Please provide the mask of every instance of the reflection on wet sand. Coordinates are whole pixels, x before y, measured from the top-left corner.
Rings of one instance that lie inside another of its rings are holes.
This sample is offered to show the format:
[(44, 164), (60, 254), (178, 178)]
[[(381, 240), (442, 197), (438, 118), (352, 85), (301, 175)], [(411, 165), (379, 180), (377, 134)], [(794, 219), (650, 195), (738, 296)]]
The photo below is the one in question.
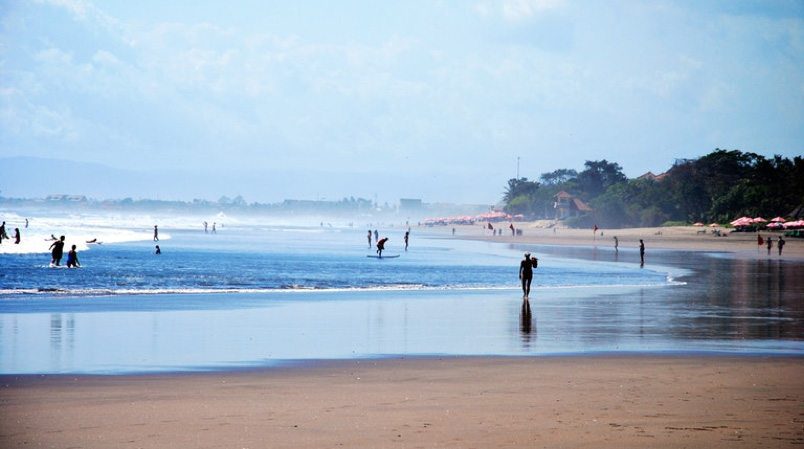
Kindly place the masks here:
[(533, 325), (531, 307), (528, 299), (523, 299), (520, 314), (520, 332), (523, 346), (526, 350), (530, 347), (531, 339), (535, 339), (536, 335), (536, 330)]

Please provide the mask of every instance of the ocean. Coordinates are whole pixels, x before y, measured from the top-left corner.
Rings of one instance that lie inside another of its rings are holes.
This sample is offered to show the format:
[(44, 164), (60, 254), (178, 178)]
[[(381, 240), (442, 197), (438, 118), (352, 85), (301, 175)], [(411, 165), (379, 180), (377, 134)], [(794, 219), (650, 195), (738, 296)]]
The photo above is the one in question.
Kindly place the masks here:
[[(465, 240), (413, 226), (408, 251), (403, 247), (404, 226), (377, 226), (381, 237), (390, 237), (384, 254), (400, 257), (375, 259), (366, 239), (366, 226), (321, 223), (271, 224), (230, 219), (212, 235), (193, 220), (162, 220), (159, 243), (152, 240), (152, 225), (120, 219), (70, 217), (61, 219), (38, 218), (26, 236), (25, 251), (0, 249), (0, 374), (79, 373), (109, 374), (237, 369), (332, 359), (422, 356), (543, 355), (600, 352), (690, 352), (778, 354), (802, 354), (802, 283), (795, 264), (741, 266), (744, 262), (711, 255), (653, 251), (651, 264), (640, 268), (636, 249), (546, 247)], [(67, 245), (80, 244), (78, 269), (50, 268), (49, 234), (67, 235)], [(517, 274), (523, 251), (530, 251), (540, 259), (529, 302), (523, 302)], [(85, 243), (96, 237), (102, 244)], [(153, 254), (158, 243), (163, 254)]]

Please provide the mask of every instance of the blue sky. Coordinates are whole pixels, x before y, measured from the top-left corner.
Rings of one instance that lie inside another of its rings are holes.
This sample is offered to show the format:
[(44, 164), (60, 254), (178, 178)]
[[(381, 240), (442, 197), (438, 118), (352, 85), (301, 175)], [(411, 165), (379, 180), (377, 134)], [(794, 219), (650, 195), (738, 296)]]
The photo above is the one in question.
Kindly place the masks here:
[[(804, 1), (574, 1), (570, 0), (267, 2), (12, 0), (0, 3), (0, 150), (3, 156), (30, 156), (97, 162), (120, 168), (154, 171), (179, 169), (199, 173), (296, 173), (306, 188), (290, 185), (239, 192), (236, 185), (227, 194), (242, 194), (249, 200), (271, 201), (323, 191), (331, 198), (353, 195), (391, 201), (401, 197), (420, 197), (427, 201), (496, 202), (521, 157), (520, 174), (532, 178), (558, 168), (582, 168), (584, 160), (608, 159), (619, 162), (629, 176), (666, 170), (675, 158), (699, 157), (717, 147), (792, 157), (800, 154), (804, 133)], [(392, 190), (358, 183), (368, 173), (407, 177)], [(338, 192), (326, 182), (339, 177), (356, 181), (337, 183)]]

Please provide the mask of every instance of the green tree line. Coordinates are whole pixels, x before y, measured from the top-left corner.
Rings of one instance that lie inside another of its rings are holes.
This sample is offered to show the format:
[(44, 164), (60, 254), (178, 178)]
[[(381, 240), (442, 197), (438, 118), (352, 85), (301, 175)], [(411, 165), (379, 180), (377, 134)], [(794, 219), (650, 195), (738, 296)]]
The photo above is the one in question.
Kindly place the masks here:
[(771, 158), (748, 152), (717, 149), (707, 155), (691, 160), (679, 160), (659, 179), (640, 178), (627, 179), (618, 163), (605, 160), (586, 161), (583, 170), (561, 169), (542, 174), (537, 181), (523, 178), (509, 180), (503, 197), (506, 213), (522, 214), (529, 219), (555, 219), (554, 196), (563, 190), (580, 198), (591, 206), (592, 212), (566, 221), (571, 226), (591, 226), (595, 224), (606, 227), (657, 226), (667, 222), (712, 222), (725, 223), (744, 215), (771, 218), (777, 215), (788, 215), (804, 204), (804, 158), (797, 156), (791, 160), (777, 155)]

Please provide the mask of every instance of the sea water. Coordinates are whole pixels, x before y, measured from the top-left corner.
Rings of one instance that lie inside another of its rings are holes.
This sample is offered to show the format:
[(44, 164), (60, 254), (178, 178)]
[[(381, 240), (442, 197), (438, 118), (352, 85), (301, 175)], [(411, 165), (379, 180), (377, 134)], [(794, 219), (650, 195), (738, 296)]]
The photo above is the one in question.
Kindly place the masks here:
[[(121, 235), (100, 224), (95, 233), (113, 242), (82, 246), (79, 269), (51, 268), (45, 240), (30, 253), (0, 254), (0, 373), (111, 373), (221, 369), (269, 365), (299, 360), (432, 355), (527, 355), (621, 351), (719, 351), (745, 353), (802, 353), (801, 308), (795, 304), (803, 286), (792, 277), (767, 297), (759, 291), (751, 297), (726, 298), (730, 281), (711, 284), (709, 292), (699, 280), (734, 261), (704, 256), (704, 267), (672, 252), (656, 258), (666, 262), (640, 267), (636, 250), (532, 247), (428, 235), (425, 229), (412, 228), (409, 250), (404, 249), (402, 226), (380, 228), (380, 237), (390, 237), (384, 254), (401, 257), (376, 259), (362, 228), (324, 225), (294, 226), (251, 223), (225, 226), (210, 234), (200, 228), (160, 226), (160, 242), (152, 241), (150, 229), (120, 228)], [(527, 249), (540, 259), (529, 302), (524, 302), (517, 277), (519, 262)], [(158, 243), (163, 254), (153, 254)]]

